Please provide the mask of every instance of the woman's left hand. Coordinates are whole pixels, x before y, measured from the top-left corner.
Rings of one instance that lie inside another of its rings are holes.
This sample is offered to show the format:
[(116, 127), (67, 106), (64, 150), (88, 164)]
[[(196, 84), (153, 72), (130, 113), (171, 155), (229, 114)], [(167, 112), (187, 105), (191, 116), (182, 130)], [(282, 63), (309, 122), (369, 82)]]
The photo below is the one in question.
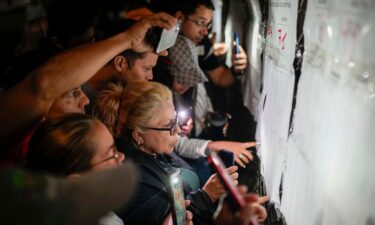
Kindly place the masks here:
[(256, 146), (256, 142), (242, 142), (222, 141), (213, 141), (208, 143), (207, 147), (210, 149), (217, 151), (224, 149), (228, 151), (233, 152), (235, 157), (235, 162), (239, 165), (244, 168), (245, 168), (247, 163), (248, 165), (253, 159), (252, 153), (251, 152), (248, 148)]

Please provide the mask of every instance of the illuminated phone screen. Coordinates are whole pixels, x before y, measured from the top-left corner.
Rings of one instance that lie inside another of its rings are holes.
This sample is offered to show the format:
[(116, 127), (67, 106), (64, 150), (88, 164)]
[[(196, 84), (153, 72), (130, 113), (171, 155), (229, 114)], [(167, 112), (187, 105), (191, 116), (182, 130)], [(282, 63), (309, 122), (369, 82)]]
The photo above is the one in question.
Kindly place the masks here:
[(174, 173), (170, 175), (169, 181), (170, 191), (172, 203), (172, 210), (173, 224), (176, 225), (186, 225), (186, 211), (184, 195), (182, 183), (182, 181), (180, 177), (180, 171), (178, 168)]

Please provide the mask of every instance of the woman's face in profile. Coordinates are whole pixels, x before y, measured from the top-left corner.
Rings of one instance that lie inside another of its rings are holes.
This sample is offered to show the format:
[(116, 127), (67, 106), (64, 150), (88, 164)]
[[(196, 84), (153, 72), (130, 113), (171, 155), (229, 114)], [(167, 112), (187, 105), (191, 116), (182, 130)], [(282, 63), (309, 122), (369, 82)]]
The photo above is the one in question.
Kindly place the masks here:
[(89, 138), (93, 141), (92, 145), (95, 146), (96, 150), (94, 156), (91, 161), (92, 169), (107, 169), (116, 167), (120, 165), (124, 160), (126, 156), (122, 153), (117, 151), (113, 137), (110, 132), (104, 124), (100, 123), (96, 123), (93, 128), (88, 135), (90, 136)]
[(154, 118), (147, 124), (147, 127), (152, 128), (166, 128), (165, 130), (161, 130), (147, 129), (145, 133), (141, 134), (144, 140), (143, 148), (148, 152), (152, 153), (161, 154), (171, 154), (177, 141), (178, 135), (180, 132), (176, 119), (177, 119), (175, 110), (172, 101), (168, 101), (167, 103), (162, 106), (159, 112), (155, 114)]

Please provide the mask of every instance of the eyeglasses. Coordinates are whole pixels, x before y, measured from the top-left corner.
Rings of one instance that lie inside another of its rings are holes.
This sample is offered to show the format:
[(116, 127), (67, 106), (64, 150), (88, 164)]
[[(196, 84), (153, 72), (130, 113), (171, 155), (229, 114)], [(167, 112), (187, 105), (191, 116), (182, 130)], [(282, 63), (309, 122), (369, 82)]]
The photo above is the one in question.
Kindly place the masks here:
[(97, 162), (93, 164), (92, 165), (92, 166), (96, 166), (103, 163), (108, 161), (114, 159), (118, 160), (120, 156), (119, 157), (119, 153), (117, 149), (115, 147), (114, 152), (115, 153), (111, 156), (101, 161)]
[(189, 17), (186, 17), (196, 25), (199, 27), (208, 29), (208, 30), (212, 28), (212, 22), (211, 22), (207, 24), (206, 24), (204, 20), (196, 20)]
[(155, 130), (160, 131), (170, 131), (170, 136), (173, 136), (177, 129), (178, 123), (178, 115), (176, 112), (176, 116), (175, 119), (172, 124), (170, 128), (162, 128), (146, 127), (142, 127), (145, 129)]

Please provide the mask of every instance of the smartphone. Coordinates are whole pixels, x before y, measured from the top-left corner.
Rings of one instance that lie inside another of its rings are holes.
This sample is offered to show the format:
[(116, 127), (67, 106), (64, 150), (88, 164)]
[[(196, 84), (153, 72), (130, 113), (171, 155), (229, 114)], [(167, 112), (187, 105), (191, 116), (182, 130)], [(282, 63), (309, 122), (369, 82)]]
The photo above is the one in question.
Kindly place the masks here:
[(183, 110), (179, 110), (178, 113), (178, 122), (179, 126), (183, 126), (187, 125), (187, 123), (191, 116), (191, 110), (189, 109), (185, 109)]
[(173, 224), (176, 225), (185, 225), (187, 224), (186, 219), (186, 211), (184, 195), (182, 183), (182, 181), (180, 177), (180, 171), (181, 170), (177, 169), (169, 176), (169, 183), (170, 195), (172, 203), (172, 212)]
[(156, 53), (159, 53), (171, 47), (175, 44), (178, 34), (180, 30), (181, 22), (182, 21), (178, 20), (176, 21), (176, 25), (170, 30), (163, 29), (161, 32), (159, 41), (156, 49)]
[(239, 40), (238, 33), (236, 32), (234, 32), (234, 36), (235, 46), (235, 54), (236, 54), (240, 53), (239, 48)]
[(226, 168), (233, 166), (235, 161), (234, 158), (234, 153), (224, 149), (221, 149), (218, 154)]
[(209, 151), (208, 160), (208, 161), (213, 167), (227, 192), (228, 192), (228, 195), (226, 199), (229, 206), (231, 210), (232, 210), (234, 214), (239, 208), (244, 207), (246, 203), (243, 197), (238, 191), (235, 184), (230, 176), (225, 169), (226, 169), (222, 161), (218, 155), (215, 151)]

